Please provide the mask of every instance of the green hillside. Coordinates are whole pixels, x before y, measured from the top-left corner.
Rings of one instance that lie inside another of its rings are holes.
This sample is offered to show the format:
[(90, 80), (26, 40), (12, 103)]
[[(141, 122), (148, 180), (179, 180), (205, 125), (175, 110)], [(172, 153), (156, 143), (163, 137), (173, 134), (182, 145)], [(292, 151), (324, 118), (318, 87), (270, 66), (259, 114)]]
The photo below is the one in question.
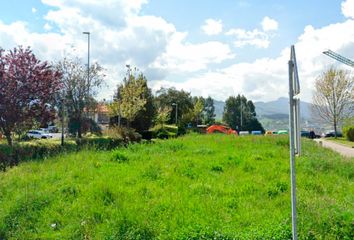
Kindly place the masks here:
[[(270, 137), (258, 136), (237, 137), (218, 135), (189, 135), (176, 139), (156, 142), (152, 144), (137, 144), (111, 152), (87, 150), (34, 162), (23, 163), (5, 173), (0, 173), (0, 239), (291, 239), (290, 202), (289, 153), (287, 136), (274, 136)], [(317, 146), (313, 142), (303, 140), (303, 156), (297, 160), (298, 202), (298, 221), (299, 239), (354, 239), (354, 159), (344, 159), (337, 154)]]

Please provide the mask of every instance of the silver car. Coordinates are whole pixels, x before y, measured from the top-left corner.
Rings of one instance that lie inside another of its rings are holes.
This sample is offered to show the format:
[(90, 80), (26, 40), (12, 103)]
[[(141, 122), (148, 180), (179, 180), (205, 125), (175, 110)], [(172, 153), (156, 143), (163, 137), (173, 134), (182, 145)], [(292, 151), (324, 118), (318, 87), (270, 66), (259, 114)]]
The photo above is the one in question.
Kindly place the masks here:
[(47, 133), (43, 132), (45, 131), (35, 130), (32, 130), (28, 131), (26, 135), (30, 138), (43, 139), (48, 139), (54, 137), (51, 134)]

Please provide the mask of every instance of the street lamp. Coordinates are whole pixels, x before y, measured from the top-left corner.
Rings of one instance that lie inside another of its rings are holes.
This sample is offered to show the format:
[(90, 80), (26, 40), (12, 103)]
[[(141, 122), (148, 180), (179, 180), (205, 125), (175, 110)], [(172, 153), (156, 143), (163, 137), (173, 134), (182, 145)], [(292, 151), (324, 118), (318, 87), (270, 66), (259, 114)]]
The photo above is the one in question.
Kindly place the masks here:
[(242, 99), (241, 97), (241, 101), (240, 114), (240, 132), (242, 130), (243, 120), (243, 108)]
[(171, 105), (176, 107), (175, 115), (175, 119), (176, 125), (177, 127), (177, 123), (178, 109), (178, 104), (176, 103), (171, 103), (173, 104)]
[(88, 54), (87, 69), (87, 77), (88, 89), (87, 94), (89, 98), (90, 92), (90, 68), (89, 70), (90, 66), (90, 32), (83, 32), (83, 34), (87, 35), (88, 39)]

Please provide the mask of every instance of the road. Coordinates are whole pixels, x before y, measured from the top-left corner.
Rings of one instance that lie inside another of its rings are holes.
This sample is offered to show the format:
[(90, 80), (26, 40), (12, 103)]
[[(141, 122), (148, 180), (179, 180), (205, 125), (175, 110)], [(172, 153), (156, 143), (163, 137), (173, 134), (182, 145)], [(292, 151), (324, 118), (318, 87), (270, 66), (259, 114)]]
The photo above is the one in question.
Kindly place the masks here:
[(343, 156), (351, 158), (354, 157), (354, 148), (347, 147), (343, 145), (339, 144), (326, 140), (322, 138), (320, 139), (313, 139), (320, 144), (322, 144), (323, 147), (329, 148), (339, 153)]
[(53, 137), (53, 139), (60, 139), (61, 137), (61, 133), (50, 133)]

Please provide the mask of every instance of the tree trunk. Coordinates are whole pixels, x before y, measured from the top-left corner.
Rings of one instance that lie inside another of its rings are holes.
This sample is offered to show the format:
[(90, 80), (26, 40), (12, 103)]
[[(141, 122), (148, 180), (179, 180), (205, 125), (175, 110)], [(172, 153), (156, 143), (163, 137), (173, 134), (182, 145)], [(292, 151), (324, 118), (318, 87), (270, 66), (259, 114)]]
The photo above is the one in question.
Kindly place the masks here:
[(5, 135), (9, 146), (12, 146), (13, 144), (11, 134), (11, 132), (7, 131), (5, 131), (4, 134)]
[(335, 118), (334, 123), (334, 134), (336, 140), (337, 138), (337, 122)]
[(80, 117), (78, 120), (78, 129), (77, 130), (78, 134), (78, 138), (80, 138), (81, 140), (82, 136), (81, 125), (81, 121), (82, 121)]

